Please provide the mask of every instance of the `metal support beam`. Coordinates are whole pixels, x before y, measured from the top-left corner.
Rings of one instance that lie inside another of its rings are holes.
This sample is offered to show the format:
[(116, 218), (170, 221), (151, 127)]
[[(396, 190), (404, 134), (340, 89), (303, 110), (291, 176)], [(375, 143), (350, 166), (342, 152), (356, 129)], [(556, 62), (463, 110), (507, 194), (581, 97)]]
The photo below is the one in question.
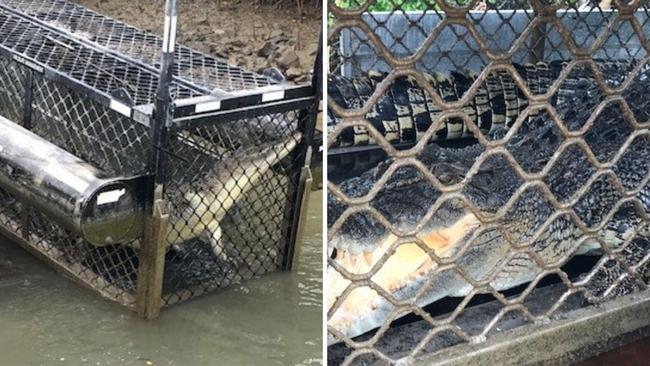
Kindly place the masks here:
[(570, 364), (604, 352), (621, 345), (620, 339), (624, 339), (628, 342), (640, 337), (650, 335), (650, 291), (646, 291), (611, 300), (600, 305), (579, 309), (563, 314), (562, 318), (548, 324), (524, 326), (495, 335), (485, 342), (477, 345), (465, 344), (420, 360), (415, 365), (528, 365), (551, 364)]
[(312, 90), (315, 97), (311, 107), (302, 111), (299, 117), (300, 129), (303, 133), (303, 139), (301, 145), (297, 147), (292, 155), (296, 164), (302, 164), (302, 168), (301, 173), (298, 179), (296, 193), (288, 204), (294, 206), (292, 221), (292, 226), (289, 234), (284, 265), (285, 269), (292, 270), (295, 266), (296, 260), (295, 256), (297, 252), (295, 249), (301, 239), (302, 233), (301, 225), (304, 225), (304, 217), (308, 204), (307, 202), (311, 188), (312, 179), (310, 169), (316, 121), (317, 121), (322, 93), (322, 76), (323, 38), (321, 34), (319, 44), (319, 51), (315, 61), (312, 82)]
[(311, 188), (313, 180), (309, 165), (302, 168), (301, 174), (299, 191), (302, 192), (296, 211), (297, 217), (294, 221), (296, 224), (295, 244), (291, 247), (292, 253), (287, 253), (287, 257), (291, 259), (290, 269), (295, 270), (298, 266), (301, 253), (301, 244), (303, 241), (304, 232), (307, 219), (307, 215), (309, 200), (309, 196), (311, 192)]
[(167, 142), (167, 129), (171, 126), (172, 118), (170, 87), (174, 63), (174, 50), (176, 35), (177, 13), (176, 0), (167, 0), (165, 7), (165, 22), (162, 58), (159, 82), (157, 89), (153, 122), (151, 128), (151, 132), (153, 148), (150, 163), (150, 167), (155, 175), (155, 185), (163, 184), (164, 152), (164, 148)]
[(177, 19), (177, 9), (176, 0), (166, 0), (163, 46), (161, 68), (153, 119), (150, 130), (152, 143), (149, 168), (154, 177), (150, 185), (151, 192), (150, 199), (146, 212), (150, 214), (145, 220), (145, 232), (139, 255), (139, 264), (137, 305), (138, 313), (148, 319), (152, 319), (158, 317), (162, 303), (162, 288), (164, 274), (166, 245), (169, 216), (165, 211), (165, 203), (163, 199), (164, 169), (166, 147), (168, 143), (168, 129), (171, 125), (172, 117), (170, 87), (173, 69)]
[(31, 130), (32, 128), (32, 111), (33, 89), (33, 71), (30, 69), (26, 69), (26, 70), (23, 82), (24, 94), (22, 109), (23, 114), (22, 125), (24, 129)]

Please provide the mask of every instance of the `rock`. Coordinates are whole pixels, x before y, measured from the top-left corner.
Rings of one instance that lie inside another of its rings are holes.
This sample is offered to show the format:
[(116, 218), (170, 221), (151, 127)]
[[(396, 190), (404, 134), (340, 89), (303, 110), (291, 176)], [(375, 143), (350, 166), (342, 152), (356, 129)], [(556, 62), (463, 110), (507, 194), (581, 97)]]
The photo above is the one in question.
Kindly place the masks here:
[(270, 35), (269, 38), (286, 38), (286, 37), (283, 31), (276, 29), (277, 30), (273, 30)]
[(196, 23), (199, 25), (208, 25), (209, 23), (209, 21), (207, 17), (197, 18)]
[(279, 36), (281, 37), (271, 37), (267, 40), (272, 44), (278, 46), (282, 44), (286, 44), (289, 40), (288, 38), (284, 36)]
[(317, 43), (312, 43), (307, 47), (306, 51), (307, 51), (309, 55), (313, 56), (317, 54), (319, 50), (319, 44)]
[(286, 71), (286, 75), (287, 79), (292, 80), (294, 80), (298, 78), (303, 75), (303, 70), (299, 68), (294, 66), (295, 67), (291, 67)]
[(308, 83), (312, 81), (312, 76), (307, 72), (304, 73), (304, 74), (294, 80), (295, 82), (299, 84)]
[(254, 71), (255, 71), (261, 74), (267, 69), (271, 67), (271, 66), (270, 62), (266, 59), (262, 58), (259, 58), (255, 59), (254, 67)]
[(242, 47), (242, 54), (247, 55), (245, 56), (250, 56), (254, 54), (254, 50), (250, 47), (246, 46), (247, 47)]
[(233, 47), (234, 48), (243, 48), (247, 45), (241, 40), (237, 39), (229, 42), (229, 46)]
[(226, 34), (225, 30), (221, 29), (214, 29), (213, 32), (213, 34), (217, 36), (222, 36)]
[(279, 70), (276, 68), (273, 67), (263, 70), (262, 74), (268, 78), (269, 78), (276, 81), (281, 82), (285, 81), (286, 79), (285, 75)]
[(237, 66), (245, 68), (247, 68), (247, 61), (244, 59), (239, 58), (238, 60), (237, 58)]
[(271, 33), (269, 37), (269, 39), (278, 38), (287, 38), (283, 31), (281, 29), (277, 28), (275, 28)]
[(273, 53), (276, 49), (277, 48), (275, 44), (269, 41), (268, 41), (264, 43), (264, 45), (257, 50), (257, 55), (261, 57), (267, 57)]
[(278, 28), (275, 28), (270, 34), (268, 38), (267, 37), (267, 42), (270, 42), (271, 44), (278, 45), (282, 43), (286, 43), (289, 41), (289, 37), (282, 30)]
[(280, 67), (284, 69), (288, 69), (293, 66), (299, 66), (300, 62), (298, 54), (290, 47), (282, 47), (278, 49), (276, 61)]

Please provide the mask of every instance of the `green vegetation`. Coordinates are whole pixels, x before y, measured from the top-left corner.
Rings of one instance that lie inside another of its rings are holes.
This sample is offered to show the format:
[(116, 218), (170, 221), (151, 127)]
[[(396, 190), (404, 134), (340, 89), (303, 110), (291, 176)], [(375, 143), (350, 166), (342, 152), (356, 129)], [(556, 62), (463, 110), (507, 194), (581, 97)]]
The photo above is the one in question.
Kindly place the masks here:
[[(414, 11), (419, 10), (421, 11), (437, 7), (434, 1), (418, 0), (376, 0), (369, 6), (369, 11), (390, 11), (399, 8), (408, 11)], [(336, 0), (336, 5), (341, 8), (346, 9), (355, 9), (361, 7), (365, 2), (362, 0)]]
[[(440, 9), (434, 0), (374, 0), (369, 7), (369, 11), (392, 11), (398, 9), (406, 11), (422, 11)], [(489, 9), (525, 9), (529, 8), (528, 2), (523, 0), (486, 0), (485, 2), (490, 5)], [(336, 5), (343, 9), (359, 9), (365, 2), (365, 0), (335, 0)], [(574, 7), (578, 5), (579, 0), (563, 0), (562, 2), (568, 7)], [(456, 5), (466, 5), (471, 0), (449, 0), (448, 3)], [(562, 0), (545, 0), (550, 4), (557, 4)]]

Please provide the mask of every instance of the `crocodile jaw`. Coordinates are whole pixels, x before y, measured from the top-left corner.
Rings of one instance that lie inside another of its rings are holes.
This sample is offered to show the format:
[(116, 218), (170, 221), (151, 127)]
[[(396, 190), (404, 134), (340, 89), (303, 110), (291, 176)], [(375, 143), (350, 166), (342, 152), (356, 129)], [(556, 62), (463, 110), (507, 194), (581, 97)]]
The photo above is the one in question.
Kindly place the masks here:
[[(416, 243), (410, 242), (399, 245), (381, 268), (370, 279), (400, 301), (409, 298), (399, 294), (415, 293), (429, 277), (431, 272), (438, 266), (429, 255)], [(348, 337), (355, 337), (384, 324), (392, 309), (392, 304), (369, 287), (357, 287), (346, 298), (328, 321), (328, 326), (342, 333)], [(465, 237), (480, 226), (479, 219), (469, 212), (450, 227), (434, 230), (417, 236), (437, 257), (448, 258), (456, 252)], [(335, 261), (352, 274), (363, 274), (369, 272), (378, 261), (388, 252), (399, 239), (391, 233), (374, 251), (356, 255), (344, 252), (338, 252)], [(337, 299), (351, 283), (331, 266), (328, 270), (328, 309), (331, 309)], [(419, 299), (418, 305), (424, 305), (453, 293), (462, 293), (463, 289), (445, 288), (443, 292), (436, 293), (434, 298)], [(330, 336), (327, 344), (337, 343), (338, 339)]]

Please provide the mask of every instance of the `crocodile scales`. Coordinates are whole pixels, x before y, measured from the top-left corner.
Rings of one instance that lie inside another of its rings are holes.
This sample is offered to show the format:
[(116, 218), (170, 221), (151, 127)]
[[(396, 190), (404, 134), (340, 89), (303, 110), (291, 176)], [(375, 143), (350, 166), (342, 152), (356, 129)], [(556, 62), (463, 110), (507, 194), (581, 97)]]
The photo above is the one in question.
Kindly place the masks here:
[[(488, 283), (494, 290), (501, 291), (532, 281), (543, 271), (528, 253), (534, 253), (549, 266), (561, 264), (574, 255), (602, 255), (601, 243), (620, 254), (630, 267), (635, 265), (643, 283), (629, 276), (615, 288), (615, 282), (624, 272), (623, 266), (610, 258), (584, 285), (596, 300), (646, 287), (650, 279), (649, 266), (640, 264), (650, 251), (650, 223), (645, 219), (650, 213), (650, 185), (647, 181), (650, 168), (650, 140), (646, 134), (637, 137), (619, 159), (612, 163), (611, 174), (599, 175), (571, 207), (588, 228), (597, 228), (624, 194), (615, 187), (617, 179), (626, 191), (638, 190), (633, 201), (622, 205), (596, 234), (586, 236), (568, 214), (558, 215), (538, 236), (534, 236), (555, 210), (541, 189), (532, 187), (522, 192), (509, 210), (496, 218), (496, 227), (485, 225), (460, 199), (448, 199), (423, 225), (415, 236), (440, 258), (458, 257), (455, 264), (476, 283)], [(329, 242), (333, 260), (347, 271), (356, 274), (368, 273), (384, 256), (389, 257), (370, 279), (394, 296), (397, 301), (407, 301), (426, 286), (416, 299), (417, 306), (427, 305), (447, 296), (467, 296), (474, 287), (454, 270), (435, 272), (438, 265), (416, 243), (408, 242), (393, 248), (398, 238), (370, 214), (358, 213), (348, 217)], [(462, 148), (443, 148), (433, 142), (417, 157), (444, 185), (463, 183), (460, 191), (483, 216), (495, 217), (523, 182), (505, 158), (495, 155), (483, 161), (478, 171), (471, 178), (465, 175), (486, 149), (477, 144)], [(328, 307), (330, 311), (328, 326), (344, 336), (355, 337), (382, 325), (394, 310), (393, 304), (368, 287), (357, 287), (344, 298), (339, 297), (351, 283), (330, 265), (328, 269)], [(369, 203), (400, 231), (414, 230), (441, 195), (417, 169), (407, 165), (397, 169)], [(564, 140), (554, 123), (540, 115), (526, 121), (508, 142), (507, 149), (526, 172), (540, 172)], [(575, 144), (567, 147), (542, 180), (559, 202), (568, 202), (596, 171), (581, 148)], [(609, 102), (601, 112), (583, 138), (600, 162), (610, 162), (633, 129), (627, 121), (618, 102)], [(580, 85), (557, 113), (572, 132), (581, 128), (603, 96), (601, 90), (592, 83)], [(339, 189), (350, 198), (364, 197), (395, 161), (389, 159), (375, 168), (340, 184)], [(648, 70), (644, 70), (622, 94), (639, 122), (648, 122), (648, 109), (643, 98), (650, 85)], [(328, 225), (330, 229), (347, 207), (331, 193), (328, 197)], [(507, 129), (498, 127), (489, 132), (490, 138), (502, 137)], [(513, 252), (512, 245), (526, 242), (528, 252)], [(338, 338), (329, 336), (328, 344), (337, 342)], [(340, 306), (331, 311), (338, 298)]]
[[(418, 142), (443, 111), (434, 104), (429, 94), (417, 84), (413, 77), (398, 77), (372, 107), (365, 117), (386, 140), (393, 144)], [(462, 111), (485, 133), (500, 126), (510, 127), (529, 104), (525, 95), (516, 85), (511, 75), (506, 71), (500, 69), (490, 73)], [(332, 74), (328, 77), (328, 96), (343, 109), (352, 110), (362, 108), (375, 91), (376, 87), (386, 78), (387, 74), (372, 71), (367, 74), (350, 78)], [(531, 92), (536, 95), (544, 94), (555, 81), (568, 63), (559, 60), (526, 65), (512, 64)], [(460, 72), (454, 71), (448, 74), (438, 73), (423, 73), (424, 77), (445, 102), (459, 101), (479, 76), (473, 71)], [(551, 104), (557, 106), (570, 99), (579, 83), (592, 83), (594, 79), (589, 68), (579, 63), (562, 83), (560, 89), (551, 99)], [(461, 118), (452, 118), (439, 124), (432, 137), (433, 141), (472, 136)], [(338, 147), (370, 145), (376, 143), (363, 125), (342, 131), (333, 146)], [(625, 61), (597, 61), (598, 66), (605, 75), (618, 75), (607, 81), (617, 86), (635, 63)], [(330, 131), (342, 121), (332, 110), (328, 108), (328, 127)]]

